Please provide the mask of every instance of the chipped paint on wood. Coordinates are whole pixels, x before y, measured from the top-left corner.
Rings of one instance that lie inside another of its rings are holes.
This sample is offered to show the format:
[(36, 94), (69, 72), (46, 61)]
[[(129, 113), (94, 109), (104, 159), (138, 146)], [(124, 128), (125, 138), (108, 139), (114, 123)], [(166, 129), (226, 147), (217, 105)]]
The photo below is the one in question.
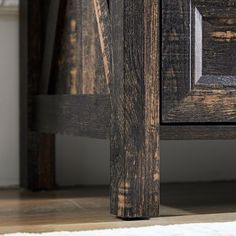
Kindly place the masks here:
[(230, 42), (234, 40), (236, 40), (236, 32), (231, 31), (221, 32), (217, 31), (219, 32), (214, 32), (213, 31), (212, 36), (216, 41), (225, 42), (223, 41)]
[(166, 115), (165, 121), (170, 122), (195, 122), (199, 123), (214, 122), (236, 122), (236, 92), (233, 88), (233, 90), (202, 90), (198, 89), (194, 90)]
[(108, 9), (107, 1), (105, 0), (93, 0), (94, 4), (95, 12), (97, 23), (99, 36), (101, 49), (105, 74), (108, 91), (109, 93), (110, 91), (111, 69), (111, 51), (110, 26), (110, 19)]
[[(109, 21), (104, 19), (109, 19), (108, 10), (108, 6), (101, 0), (96, 0), (96, 5), (94, 5), (94, 0), (67, 0), (61, 18), (62, 23), (58, 29), (58, 40), (57, 38), (58, 48), (57, 65), (55, 69), (55, 94), (66, 94), (109, 94), (108, 80), (110, 80), (110, 40)], [(99, 19), (95, 13), (100, 14)]]
[[(166, 0), (162, 2), (162, 109), (162, 122), (168, 124), (183, 123), (187, 125), (189, 123), (205, 123), (224, 122), (226, 123), (235, 122), (236, 107), (233, 105), (236, 101), (234, 97), (236, 93), (231, 90), (235, 89), (236, 77), (236, 69), (235, 65), (236, 57), (236, 9), (235, 0), (222, 1), (220, 0), (194, 0), (188, 1), (182, 0), (178, 1)], [(198, 20), (195, 14), (196, 10), (201, 20), (198, 26), (197, 24)], [(178, 40), (174, 41), (172, 35), (175, 35)], [(219, 92), (224, 90), (224, 95)], [(202, 34), (201, 40), (198, 37)], [(196, 25), (199, 27), (197, 31)]]
[(77, 37), (78, 39), (77, 33), (78, 35), (77, 28), (77, 22), (75, 19), (71, 19), (70, 22), (70, 45), (69, 50), (72, 52), (70, 53), (71, 57), (70, 59), (71, 61), (70, 78), (69, 91), (71, 95), (75, 95), (78, 94), (78, 79), (79, 73), (78, 75), (77, 57), (78, 55), (74, 52), (77, 48)]
[(123, 218), (133, 218), (158, 216), (159, 212), (160, 190), (160, 185), (159, 178), (160, 174), (159, 137), (159, 35), (159, 0), (118, 0), (116, 1), (110, 1), (112, 24), (113, 61), (112, 102), (111, 141), (111, 212), (116, 215)]
[(70, 85), (70, 94), (73, 95), (77, 95), (78, 93), (78, 91), (77, 86), (78, 88), (77, 80), (78, 72), (77, 74), (77, 69), (76, 67), (70, 71), (71, 80)]

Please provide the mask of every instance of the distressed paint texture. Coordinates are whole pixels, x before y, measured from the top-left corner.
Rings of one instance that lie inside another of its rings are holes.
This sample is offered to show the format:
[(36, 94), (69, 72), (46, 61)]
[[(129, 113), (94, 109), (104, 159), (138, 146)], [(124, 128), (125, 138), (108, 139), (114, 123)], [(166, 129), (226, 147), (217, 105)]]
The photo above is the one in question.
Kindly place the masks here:
[(236, 0), (225, 1), (215, 0), (185, 0), (177, 1), (163, 0), (162, 9), (162, 96), (162, 122), (167, 124), (174, 123), (182, 123), (186, 124), (191, 123), (231, 123), (235, 122), (236, 107), (234, 106), (235, 102), (236, 66), (235, 68), (236, 54)]
[(158, 216), (159, 212), (160, 191), (159, 137), (159, 31), (159, 1), (147, 0), (119, 0), (110, 2), (112, 25), (113, 61), (112, 102), (111, 143), (111, 212), (116, 215), (123, 218), (137, 218)]

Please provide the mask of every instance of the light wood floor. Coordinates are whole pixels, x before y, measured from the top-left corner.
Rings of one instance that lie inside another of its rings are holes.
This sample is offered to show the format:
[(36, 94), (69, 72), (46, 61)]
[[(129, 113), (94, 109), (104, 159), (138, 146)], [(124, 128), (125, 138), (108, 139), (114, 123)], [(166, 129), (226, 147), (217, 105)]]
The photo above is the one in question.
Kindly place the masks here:
[(123, 221), (109, 214), (109, 190), (105, 187), (96, 187), (58, 190), (51, 192), (45, 192), (35, 193), (14, 189), (10, 190), (4, 189), (0, 190), (0, 234), (18, 232), (26, 232), (65, 231), (70, 231), (111, 228), (144, 226), (160, 224), (160, 225), (186, 223), (209, 222), (236, 221), (236, 182), (230, 182), (228, 183), (176, 184), (162, 185), (160, 217), (141, 221)]

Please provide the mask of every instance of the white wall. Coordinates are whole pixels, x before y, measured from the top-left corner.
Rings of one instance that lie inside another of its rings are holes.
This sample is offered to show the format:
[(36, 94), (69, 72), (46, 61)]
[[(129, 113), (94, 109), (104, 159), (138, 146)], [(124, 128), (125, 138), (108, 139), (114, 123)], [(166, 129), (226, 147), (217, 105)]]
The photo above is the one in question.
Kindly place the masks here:
[[(224, 140), (219, 141), (161, 141), (161, 182), (179, 182), (229, 180), (236, 180), (236, 173), (235, 169), (236, 161), (236, 140)], [(109, 183), (109, 141), (103, 140), (96, 140), (83, 138), (64, 136), (57, 136), (57, 182), (61, 185), (79, 185), (88, 184), (93, 185), (100, 184), (100, 185)]]
[[(17, 185), (19, 181), (19, 98), (18, 48), (18, 17), (13, 15), (9, 16), (0, 14), (0, 186)], [(236, 173), (235, 169), (236, 161), (236, 141), (161, 141), (161, 173), (163, 182), (195, 181), (218, 180), (236, 180)], [(57, 158), (56, 162), (57, 172), (57, 182), (61, 185), (101, 185), (109, 183), (109, 141), (74, 137), (70, 137), (59, 135), (57, 137)]]
[(199, 181), (236, 180), (236, 173), (235, 169), (236, 161), (236, 140), (226, 140), (210, 141), (204, 140), (206, 141), (161, 141), (161, 178), (163, 182), (192, 182)]
[(57, 135), (56, 163), (57, 177), (57, 183), (62, 186), (69, 185), (104, 185), (109, 184), (109, 141), (105, 140), (101, 140), (85, 138)]
[(15, 15), (7, 16), (9, 15), (2, 15), (0, 12), (0, 186), (16, 185), (19, 181), (19, 76), (18, 63), (19, 65), (18, 52), (19, 48), (18, 43), (18, 17)]

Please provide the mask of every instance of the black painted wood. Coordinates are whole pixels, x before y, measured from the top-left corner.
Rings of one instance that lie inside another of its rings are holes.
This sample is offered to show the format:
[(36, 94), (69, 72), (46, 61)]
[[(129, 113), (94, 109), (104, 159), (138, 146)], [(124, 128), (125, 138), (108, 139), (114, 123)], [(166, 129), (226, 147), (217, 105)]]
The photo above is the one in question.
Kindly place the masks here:
[[(81, 1), (73, 0), (37, 0), (31, 1), (27, 1), (21, 1), (21, 109), (21, 186), (33, 190), (52, 189), (55, 185), (55, 138), (54, 133), (66, 130), (77, 135), (104, 138), (108, 136), (107, 128), (101, 127), (104, 125), (103, 120), (95, 115), (97, 110), (97, 114), (102, 114), (104, 119), (108, 121), (105, 125), (109, 127), (110, 103), (108, 109), (100, 112), (100, 108), (106, 109), (106, 106), (96, 105), (99, 103), (103, 104), (99, 95), (94, 99), (95, 103), (83, 103), (84, 100), (78, 97), (75, 103), (73, 99), (67, 101), (71, 105), (64, 103), (60, 104), (47, 101), (51, 107), (50, 112), (55, 111), (55, 114), (50, 113), (55, 120), (65, 124), (55, 127), (51, 119), (47, 120), (43, 115), (50, 110), (45, 110), (47, 106), (37, 106), (37, 102), (33, 99), (39, 95), (44, 95), (60, 93), (63, 96), (57, 100), (60, 101), (64, 100), (63, 93), (73, 95), (83, 94), (108, 94), (109, 89), (111, 65), (110, 26), (107, 0), (85, 0)], [(64, 114), (63, 110), (57, 120), (55, 116), (59, 114), (55, 110), (57, 105), (74, 112), (75, 115), (68, 118), (69, 114)], [(35, 116), (39, 121), (40, 129), (35, 130)], [(81, 111), (78, 113), (78, 106), (77, 102), (81, 104)], [(77, 128), (73, 129), (72, 126), (79, 123), (77, 122), (81, 121)], [(51, 120), (51, 130), (47, 126)], [(69, 118), (76, 120), (70, 120), (72, 124), (68, 125)], [(89, 119), (89, 112), (93, 114)]]
[[(195, 5), (199, 10), (202, 14), (203, 17), (218, 18), (223, 18), (225, 17), (230, 18), (234, 18), (236, 13), (236, 1), (234, 0), (229, 0), (225, 1), (219, 0), (192, 0), (192, 5)], [(187, 1), (185, 0), (184, 0), (182, 1)]]
[(164, 121), (165, 114), (186, 96), (190, 88), (190, 84), (189, 80), (190, 76), (190, 19), (190, 0), (171, 1), (173, 0), (162, 0), (162, 56), (161, 60), (162, 68), (162, 88), (161, 86), (162, 94), (162, 120)]
[(204, 0), (194, 0), (168, 1), (162, 1), (162, 106), (162, 123), (169, 124), (192, 124), (223, 123), (231, 125), (236, 122), (236, 109), (235, 105), (236, 101), (235, 96), (236, 92), (234, 84), (235, 69), (236, 31), (236, 22), (235, 18), (236, 6), (236, 1)]
[(112, 106), (111, 133), (111, 212), (116, 215), (123, 218), (137, 218), (158, 216), (159, 212), (160, 190), (160, 185), (159, 139), (159, 35), (159, 0), (118, 0), (116, 1), (110, 1), (110, 7), (112, 22), (113, 69), (113, 78), (111, 90)]
[(179, 125), (161, 125), (160, 132), (161, 141), (162, 140), (232, 140), (236, 139), (236, 126), (232, 125), (227, 126), (216, 124), (211, 125), (207, 124), (203, 125), (187, 125), (181, 124)]
[(51, 75), (52, 71), (53, 61), (55, 60), (54, 56), (55, 46), (57, 31), (57, 27), (59, 19), (59, 11), (61, 3), (61, 0), (52, 0), (54, 1), (50, 1), (49, 9), (47, 19), (46, 29), (45, 34), (45, 38), (44, 42), (45, 42), (42, 64), (42, 70), (40, 86), (40, 94), (48, 94)]
[(49, 133), (57, 133), (71, 135), (105, 139), (109, 137), (110, 117), (110, 99), (108, 95), (75, 95), (77, 96), (69, 95), (52, 95), (48, 96), (42, 95), (34, 97), (34, 110), (33, 129), (38, 132)]
[(56, 60), (56, 64), (53, 75), (52, 92), (54, 94), (71, 94), (75, 95), (80, 94), (109, 94), (110, 66), (110, 52), (111, 48), (110, 43), (110, 27), (108, 7), (106, 0), (66, 0), (64, 6), (63, 13), (60, 19), (60, 25), (57, 39), (56, 48), (57, 53)]
[[(48, 96), (43, 95), (34, 97), (35, 116), (33, 120), (33, 127), (37, 132), (52, 133), (57, 133), (78, 136), (90, 137), (102, 139), (108, 139), (110, 136), (110, 114), (111, 110), (110, 103), (110, 99), (109, 95), (81, 95), (77, 96), (65, 95), (54, 95)], [(160, 140), (205, 140), (236, 139), (236, 126), (231, 125), (227, 126), (216, 124), (210, 126), (209, 124), (203, 125), (181, 125), (160, 125)]]
[(20, 42), (20, 49), (21, 59), (20, 74), (21, 100), (20, 98), (21, 116), (21, 142), (20, 149), (21, 147), (20, 166), (20, 183), (21, 187), (33, 190), (52, 189), (55, 185), (54, 154), (55, 144), (54, 135), (42, 134), (32, 131), (33, 110), (32, 101), (33, 96), (39, 93), (40, 87), (43, 51), (44, 46), (45, 24), (46, 22), (48, 5), (49, 1), (35, 0), (33, 1), (28, 0), (24, 1), (20, 1), (20, 29), (21, 33)]

